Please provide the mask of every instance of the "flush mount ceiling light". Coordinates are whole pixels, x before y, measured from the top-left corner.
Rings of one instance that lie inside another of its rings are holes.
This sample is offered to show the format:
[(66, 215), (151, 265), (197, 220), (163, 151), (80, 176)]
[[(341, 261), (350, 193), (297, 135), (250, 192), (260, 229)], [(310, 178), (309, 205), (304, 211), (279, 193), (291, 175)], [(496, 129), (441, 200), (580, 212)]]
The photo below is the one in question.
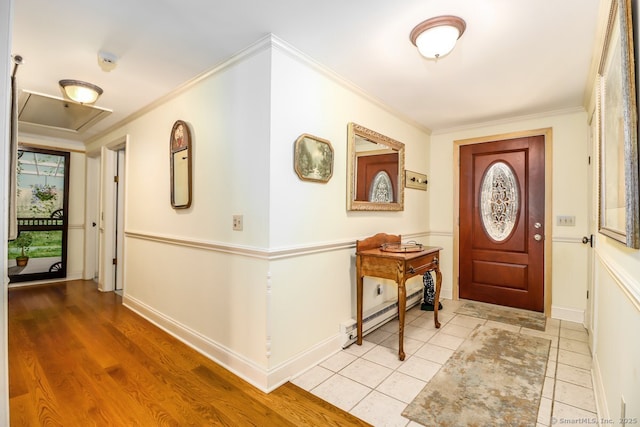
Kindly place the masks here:
[(431, 59), (437, 59), (446, 55), (452, 51), (457, 41), (464, 32), (466, 27), (465, 21), (458, 17), (450, 15), (445, 15), (429, 19), (419, 24), (411, 31), (410, 36), (411, 42), (417, 47), (419, 52), (425, 57)]
[(59, 83), (63, 90), (65, 96), (74, 101), (81, 104), (93, 104), (103, 92), (101, 88), (93, 84), (77, 80), (60, 80)]

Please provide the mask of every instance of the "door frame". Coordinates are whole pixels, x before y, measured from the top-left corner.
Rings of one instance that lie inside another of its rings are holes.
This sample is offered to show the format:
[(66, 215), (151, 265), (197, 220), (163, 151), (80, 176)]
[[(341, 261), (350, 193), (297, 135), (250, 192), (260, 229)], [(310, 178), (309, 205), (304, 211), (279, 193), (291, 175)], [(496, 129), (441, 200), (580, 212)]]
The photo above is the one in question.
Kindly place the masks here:
[(453, 271), (454, 275), (453, 286), (453, 300), (459, 300), (459, 274), (460, 270), (459, 249), (459, 215), (460, 205), (459, 201), (460, 193), (460, 147), (466, 145), (527, 137), (543, 135), (545, 142), (544, 146), (545, 156), (545, 175), (544, 179), (545, 199), (544, 253), (544, 313), (546, 317), (551, 317), (552, 289), (552, 260), (551, 256), (552, 244), (552, 149), (552, 127), (532, 130), (515, 132), (458, 140), (454, 140), (453, 147), (453, 173), (454, 182), (453, 201), (454, 205), (453, 214), (454, 233), (453, 248)]
[[(96, 157), (99, 163), (98, 182), (99, 191), (95, 192), (95, 198), (86, 197), (86, 204), (97, 203), (98, 207), (98, 222), (97, 243), (94, 247), (85, 246), (87, 257), (94, 257), (97, 251), (98, 289), (103, 292), (113, 292), (116, 287), (116, 271), (112, 261), (115, 256), (116, 244), (116, 235), (117, 207), (115, 184), (113, 178), (117, 173), (116, 168), (117, 164), (116, 160), (119, 150), (124, 150), (125, 157), (129, 139), (129, 135), (125, 135), (97, 149), (95, 153), (87, 153), (88, 157)], [(122, 272), (125, 268), (125, 257), (124, 252), (119, 266)], [(122, 217), (119, 223), (123, 230), (127, 227)], [(120, 179), (121, 188), (125, 187), (124, 179)], [(122, 280), (122, 288), (125, 288), (124, 280)]]

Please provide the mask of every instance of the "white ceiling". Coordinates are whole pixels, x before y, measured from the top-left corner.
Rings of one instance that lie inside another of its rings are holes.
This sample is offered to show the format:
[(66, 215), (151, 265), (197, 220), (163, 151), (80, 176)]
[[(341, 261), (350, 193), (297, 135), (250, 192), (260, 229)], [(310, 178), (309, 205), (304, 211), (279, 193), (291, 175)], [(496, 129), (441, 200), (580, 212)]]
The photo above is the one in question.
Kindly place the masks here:
[[(494, 120), (579, 107), (583, 105), (592, 62), (600, 0), (200, 0), (14, 0), (13, 53), (23, 55), (24, 61), (17, 74), (19, 88), (61, 97), (58, 80), (77, 79), (91, 82), (103, 88), (105, 92), (95, 105), (113, 110), (112, 114), (82, 134), (63, 134), (70, 139), (85, 140), (120, 121), (271, 33), (407, 117), (434, 131)], [(443, 14), (458, 15), (466, 21), (467, 29), (452, 53), (436, 62), (421, 58), (408, 38), (412, 28), (423, 20)], [(110, 72), (101, 71), (97, 53), (102, 50), (118, 56), (117, 68)]]

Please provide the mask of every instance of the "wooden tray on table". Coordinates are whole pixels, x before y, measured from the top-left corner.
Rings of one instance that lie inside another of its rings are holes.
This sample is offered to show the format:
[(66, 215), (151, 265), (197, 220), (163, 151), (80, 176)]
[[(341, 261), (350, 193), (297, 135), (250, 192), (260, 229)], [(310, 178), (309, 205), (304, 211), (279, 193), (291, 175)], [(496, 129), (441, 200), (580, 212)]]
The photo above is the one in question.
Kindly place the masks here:
[(392, 243), (383, 243), (380, 248), (380, 250), (387, 252), (401, 253), (410, 252), (419, 252), (424, 250), (423, 245), (416, 242), (410, 241), (405, 243), (396, 242)]

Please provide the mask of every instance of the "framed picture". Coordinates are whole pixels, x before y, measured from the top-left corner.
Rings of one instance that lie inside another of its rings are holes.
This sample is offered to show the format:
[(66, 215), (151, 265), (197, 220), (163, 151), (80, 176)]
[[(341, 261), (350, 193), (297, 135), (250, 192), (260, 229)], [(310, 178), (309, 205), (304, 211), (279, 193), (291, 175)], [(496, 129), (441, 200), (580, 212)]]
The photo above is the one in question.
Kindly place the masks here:
[(191, 178), (192, 160), (191, 133), (188, 124), (182, 120), (178, 120), (173, 125), (170, 136), (170, 159), (171, 181), (171, 203), (173, 208), (178, 209), (185, 209), (191, 207), (192, 191), (192, 183)]
[(638, 138), (633, 35), (633, 26), (630, 0), (612, 0), (605, 40), (599, 68), (599, 93), (600, 153), (599, 218), (599, 232), (633, 248), (640, 248), (639, 221), (640, 222), (638, 172)]
[(294, 168), (296, 173), (301, 180), (327, 183), (333, 175), (333, 163), (334, 151), (330, 141), (307, 134), (301, 134), (295, 142), (294, 151)]

